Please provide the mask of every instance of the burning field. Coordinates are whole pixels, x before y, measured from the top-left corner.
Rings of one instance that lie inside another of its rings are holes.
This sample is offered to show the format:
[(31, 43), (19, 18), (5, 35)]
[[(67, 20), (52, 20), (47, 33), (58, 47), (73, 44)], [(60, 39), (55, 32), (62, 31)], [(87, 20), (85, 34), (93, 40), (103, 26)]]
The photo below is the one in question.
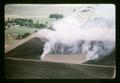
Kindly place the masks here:
[[(77, 9), (71, 14), (67, 16), (62, 19), (58, 20), (51, 25), (51, 26), (44, 29), (39, 30), (32, 38), (32, 35), (30, 40), (15, 48), (6, 53), (6, 78), (25, 78), (32, 79), (30, 78), (41, 79), (53, 79), (57, 78), (72, 79), (70, 78), (77, 79), (87, 79), (92, 78), (96, 79), (99, 78), (104, 79), (109, 78), (114, 78), (115, 76), (115, 23), (115, 6), (111, 4), (105, 5), (107, 4), (103, 5), (98, 5), (94, 7), (83, 7), (79, 9)], [(97, 73), (100, 72), (102, 73)]]
[[(81, 53), (86, 55), (86, 61), (91, 60), (95, 60), (110, 54), (111, 52), (115, 47), (115, 16), (114, 18), (115, 12), (114, 5), (100, 5), (96, 7), (95, 7), (93, 15), (90, 14), (93, 12), (91, 8), (86, 7), (81, 9), (82, 10), (77, 10), (72, 14), (64, 18), (53, 23), (54, 24), (50, 27), (54, 30), (49, 30), (49, 26), (48, 29), (43, 29), (38, 32), (38, 37), (39, 35), (41, 39), (46, 39), (44, 47), (44, 50), (42, 54), (41, 59), (45, 58), (43, 57), (50, 53), (57, 54), (62, 54), (60, 55), (67, 54), (81, 54)], [(85, 14), (85, 16), (84, 20), (79, 18), (84, 16)], [(86, 10), (90, 10), (86, 12), (82, 12)], [(111, 12), (112, 12), (110, 15), (108, 14)], [(102, 12), (106, 10), (106, 12)], [(86, 15), (87, 14), (89, 15)]]
[[(82, 61), (84, 61), (85, 57), (84, 55), (77, 55), (79, 56), (73, 55), (59, 55), (61, 54), (53, 55), (46, 55), (42, 61), (40, 60), (39, 59), (43, 51), (42, 48), (43, 50), (44, 43), (38, 38), (34, 38), (32, 39), (18, 47), (6, 53), (5, 68), (5, 77), (8, 79), (110, 79), (114, 78), (115, 74), (115, 53), (113, 52), (109, 55), (105, 57), (102, 59), (95, 61), (89, 61), (81, 64)], [(26, 48), (27, 50), (27, 51), (25, 50)], [(97, 73), (100, 72), (102, 73)], [(40, 43), (41, 41), (41, 45)]]

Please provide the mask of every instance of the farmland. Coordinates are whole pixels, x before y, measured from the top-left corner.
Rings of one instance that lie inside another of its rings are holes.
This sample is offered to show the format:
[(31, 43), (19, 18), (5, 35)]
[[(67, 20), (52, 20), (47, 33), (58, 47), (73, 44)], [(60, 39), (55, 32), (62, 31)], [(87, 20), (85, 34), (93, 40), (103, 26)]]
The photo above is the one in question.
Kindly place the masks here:
[[(43, 61), (39, 60), (39, 58), (42, 53), (43, 45), (44, 45), (39, 38), (34, 38), (32, 39), (12, 50), (7, 53), (6, 52), (5, 67), (5, 77), (9, 79), (109, 79), (113, 78), (114, 73), (115, 69), (115, 65), (113, 61), (116, 60), (112, 57), (106, 58), (103, 60), (102, 59), (102, 63), (98, 62), (97, 65), (99, 66), (92, 66), (92, 62), (91, 64), (87, 63), (89, 65), (81, 64), (73, 64), (61, 63), (55, 62)], [(105, 64), (108, 63), (110, 64)], [(94, 64), (96, 64), (95, 62)]]
[[(38, 28), (33, 27), (21, 26), (17, 25), (13, 25), (11, 26), (5, 30), (5, 45), (7, 46), (8, 45), (12, 45), (20, 41), (20, 39), (15, 39), (11, 37), (11, 38), (7, 36), (15, 34), (20, 35), (24, 35), (22, 34), (28, 33), (32, 34), (36, 31), (40, 29)], [(33, 23), (37, 23), (37, 22), (45, 24), (47, 22), (48, 23), (47, 26), (51, 25), (55, 20), (56, 19), (44, 18), (32, 18), (33, 22)]]
[(31, 33), (31, 34), (35, 32), (35, 31), (39, 29), (34, 28), (24, 27), (16, 27), (18, 28), (13, 28), (5, 30), (5, 44), (13, 44), (17, 41), (18, 41), (20, 40), (16, 40), (12, 38), (8, 38), (8, 35), (17, 34), (23, 35), (24, 34), (27, 32)]
[[(96, 4), (83, 6), (83, 4), (78, 4), (78, 6), (71, 4), (67, 6), (62, 5), (60, 6), (57, 4), (52, 6), (52, 4), (43, 5), (43, 4), (33, 5), (35, 4), (8, 4), (5, 8), (5, 64), (4, 68), (5, 72), (4, 74), (5, 78), (10, 79), (114, 79), (116, 75), (116, 64), (115, 49), (112, 49), (113, 47), (109, 42), (99, 41), (100, 38), (103, 39), (107, 37), (112, 38), (113, 36), (114, 35), (109, 35), (109, 30), (107, 31), (102, 30), (103, 35), (97, 35), (101, 31), (94, 28), (103, 29), (101, 28), (109, 29), (110, 27), (115, 29), (115, 7), (109, 5), (102, 5)], [(48, 33), (43, 31), (43, 34), (37, 33), (37, 31), (47, 27), (47, 29), (52, 29), (54, 30), (53, 35), (45, 34), (44, 33)], [(61, 19), (66, 16), (68, 16), (68, 17), (59, 22), (54, 23), (57, 25), (52, 25), (52, 23), (59, 19)], [(50, 51), (52, 52), (52, 49), (55, 49), (56, 55), (53, 51), (53, 53), (48, 53), (49, 51), (49, 47), (51, 48)], [(46, 41), (46, 37), (49, 37), (47, 42), (42, 41), (42, 38), (44, 41), (44, 35)], [(67, 33), (59, 38), (59, 33)], [(78, 32), (78, 36), (73, 33), (72, 33), (75, 28), (75, 32)], [(106, 53), (110, 51), (108, 50), (112, 50), (114, 51), (109, 54)], [(47, 55), (43, 58), (41, 58), (42, 54), (43, 54)], [(88, 28), (92, 29), (93, 32), (90, 32)], [(67, 40), (64, 46), (64, 39)], [(76, 38), (74, 43), (72, 42), (74, 38)], [(64, 53), (63, 51), (67, 51), (68, 54)], [(49, 38), (53, 39), (53, 41), (50, 41)], [(114, 39), (110, 40), (114, 43)], [(71, 35), (67, 34), (68, 32), (72, 34)], [(54, 42), (58, 40), (58, 43)], [(59, 53), (60, 50), (63, 53)], [(104, 36), (104, 32), (105, 33), (106, 36)], [(79, 53), (75, 55), (74, 53)], [(59, 50), (58, 53), (56, 50)], [(58, 28), (58, 32), (57, 30), (56, 28)], [(65, 45), (65, 49), (63, 49), (64, 47)], [(88, 60), (90, 61), (86, 61), (86, 59)], [(85, 29), (85, 34), (84, 32)], [(90, 35), (93, 34), (92, 36)], [(97, 38), (95, 37), (98, 36)], [(58, 44), (61, 43), (63, 44)]]
[(18, 60), (14, 59), (15, 60), (10, 59), (6, 59), (5, 66), (5, 77), (8, 79), (111, 79), (113, 78), (114, 68), (115, 67), (99, 67), (93, 66), (77, 65), (72, 64), (56, 63), (51, 62), (35, 61), (30, 61), (19, 59)]

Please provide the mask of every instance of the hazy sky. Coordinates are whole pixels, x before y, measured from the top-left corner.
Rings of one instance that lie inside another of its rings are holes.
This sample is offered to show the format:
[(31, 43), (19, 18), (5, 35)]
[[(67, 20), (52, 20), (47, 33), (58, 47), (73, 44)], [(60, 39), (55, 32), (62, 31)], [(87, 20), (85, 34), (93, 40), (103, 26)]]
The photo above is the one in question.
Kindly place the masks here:
[[(67, 15), (73, 12), (73, 9), (76, 9), (82, 6), (82, 4), (8, 4), (6, 5), (5, 6), (5, 16), (10, 17), (10, 16), (13, 17), (11, 16), (16, 17), (20, 17), (18, 16), (25, 17), (34, 17), (32, 16), (37, 17), (44, 17), (42, 18), (47, 17), (49, 16), (49, 14), (55, 13), (64, 14), (62, 15)], [(89, 4), (84, 4), (87, 5)], [(93, 5), (92, 3), (91, 5)]]

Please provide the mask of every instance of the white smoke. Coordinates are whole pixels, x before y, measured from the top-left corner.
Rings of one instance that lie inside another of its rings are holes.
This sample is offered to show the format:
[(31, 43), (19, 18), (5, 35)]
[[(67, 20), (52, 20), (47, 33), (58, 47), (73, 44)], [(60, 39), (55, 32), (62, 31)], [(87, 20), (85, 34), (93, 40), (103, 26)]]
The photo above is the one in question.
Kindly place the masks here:
[(43, 29), (39, 31), (39, 34), (41, 38), (43, 38), (47, 39), (46, 43), (44, 47), (44, 51), (41, 57), (42, 58), (46, 55), (50, 53), (69, 54), (81, 53), (85, 53), (87, 57), (86, 60), (91, 60), (98, 59), (99, 57), (107, 55), (114, 49), (115, 45), (115, 6), (111, 4), (112, 5), (103, 4), (105, 5), (97, 5), (93, 7), (85, 7), (78, 9), (70, 15), (64, 18), (53, 23), (52, 28), (55, 30), (53, 31), (49, 29)]

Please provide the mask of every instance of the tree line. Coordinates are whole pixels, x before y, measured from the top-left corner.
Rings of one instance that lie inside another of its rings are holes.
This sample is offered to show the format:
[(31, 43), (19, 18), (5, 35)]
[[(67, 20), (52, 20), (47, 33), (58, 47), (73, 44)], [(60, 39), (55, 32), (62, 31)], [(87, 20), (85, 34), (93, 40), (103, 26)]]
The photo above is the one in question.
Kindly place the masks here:
[[(42, 28), (46, 27), (46, 24), (41, 23), (40, 24), (38, 20), (35, 24), (32, 19), (28, 19), (20, 18), (14, 18), (16, 19), (8, 20), (5, 22), (5, 25), (9, 27), (10, 25), (10, 24), (23, 26), (28, 27)], [(8, 17), (8, 19), (9, 19), (9, 18)]]
[[(17, 18), (13, 19), (13, 17), (11, 20), (9, 17), (7, 21), (5, 21), (5, 25), (9, 27), (11, 23), (13, 25), (18, 25), (28, 27), (42, 28), (48, 27), (47, 26), (48, 22), (44, 23), (39, 23), (39, 19), (38, 21), (34, 23), (32, 19), (21, 18)], [(49, 18), (53, 19), (51, 18), (55, 18), (57, 20), (63, 18), (64, 16), (60, 14), (51, 14), (50, 13)]]

